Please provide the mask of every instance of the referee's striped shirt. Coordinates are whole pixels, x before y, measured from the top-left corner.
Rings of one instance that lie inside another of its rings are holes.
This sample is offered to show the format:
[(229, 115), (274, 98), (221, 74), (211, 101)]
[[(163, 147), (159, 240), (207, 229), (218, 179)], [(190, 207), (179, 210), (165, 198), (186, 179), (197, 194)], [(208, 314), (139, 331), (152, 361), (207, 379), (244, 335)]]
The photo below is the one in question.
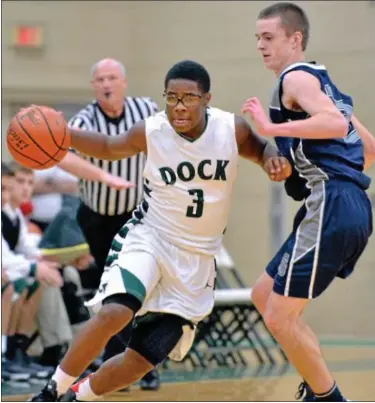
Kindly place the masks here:
[[(136, 184), (136, 188), (118, 191), (96, 181), (80, 180), (80, 198), (90, 209), (99, 214), (112, 216), (130, 212), (141, 202), (143, 190), (143, 173), (146, 157), (143, 152), (132, 157), (117, 161), (108, 161), (82, 155), (81, 156), (95, 165), (112, 174), (123, 178)], [(157, 105), (151, 98), (143, 97), (126, 97), (124, 100), (124, 111), (122, 115), (116, 118), (112, 118), (106, 115), (96, 100), (92, 102), (74, 116), (69, 120), (69, 126), (73, 128), (80, 128), (85, 130), (96, 131), (106, 134), (110, 136), (115, 136), (130, 129), (133, 124), (152, 115), (158, 111)]]

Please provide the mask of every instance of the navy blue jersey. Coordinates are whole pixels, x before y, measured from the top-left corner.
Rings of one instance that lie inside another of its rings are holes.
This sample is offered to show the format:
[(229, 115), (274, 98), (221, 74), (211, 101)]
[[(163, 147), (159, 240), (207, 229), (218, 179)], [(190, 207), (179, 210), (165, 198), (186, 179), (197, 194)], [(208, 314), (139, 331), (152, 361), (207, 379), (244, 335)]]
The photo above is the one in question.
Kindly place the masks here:
[(296, 200), (301, 200), (309, 195), (309, 190), (314, 183), (322, 180), (327, 181), (331, 179), (350, 181), (365, 189), (369, 187), (371, 179), (363, 173), (364, 163), (364, 155), (363, 144), (351, 121), (353, 106), (351, 97), (339, 91), (331, 79), (325, 67), (314, 63), (301, 62), (289, 66), (280, 74), (277, 85), (273, 94), (270, 106), (270, 117), (272, 122), (277, 123), (306, 119), (310, 116), (304, 111), (297, 112), (286, 109), (282, 103), (283, 90), (282, 85), (284, 77), (291, 71), (300, 70), (306, 71), (319, 79), (322, 91), (327, 94), (336, 106), (347, 119), (349, 123), (347, 136), (343, 138), (327, 139), (304, 139), (298, 138), (276, 137), (275, 140), (280, 152), (290, 161), (293, 167), (293, 174), (286, 181), (285, 185), (287, 193)]

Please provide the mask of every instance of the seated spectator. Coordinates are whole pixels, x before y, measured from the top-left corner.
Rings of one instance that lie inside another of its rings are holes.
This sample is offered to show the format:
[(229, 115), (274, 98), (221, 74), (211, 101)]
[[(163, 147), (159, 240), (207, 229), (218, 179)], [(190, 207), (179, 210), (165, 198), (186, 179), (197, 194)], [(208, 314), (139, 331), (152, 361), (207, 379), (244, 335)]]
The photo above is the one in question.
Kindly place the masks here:
[[(19, 299), (26, 301), (29, 309), (30, 300), (34, 301), (39, 299), (38, 304), (34, 303), (35, 316), (34, 327), (36, 322), (38, 326), (38, 331), (41, 338), (45, 354), (54, 358), (54, 365), (58, 364), (61, 352), (66, 343), (70, 342), (72, 335), (69, 321), (60, 288), (63, 282), (57, 263), (48, 261), (43, 258), (39, 249), (35, 247), (35, 243), (29, 236), (25, 220), (18, 206), (30, 199), (34, 181), (34, 172), (15, 163), (11, 163), (13, 171), (15, 186), (10, 188), (10, 198), (2, 206), (2, 266), (9, 281), (20, 288), (17, 293)], [(24, 332), (20, 335), (15, 329), (15, 334), (8, 338), (7, 353), (8, 358), (17, 360), (26, 366), (29, 360), (26, 352), (31, 342), (30, 337), (30, 324), (28, 334)], [(2, 167), (2, 180), (12, 178), (12, 170), (8, 171)], [(33, 317), (29, 312), (28, 317)]]
[[(2, 354), (2, 379), (12, 382), (43, 379), (47, 378), (51, 370), (40, 366), (28, 359), (26, 352), (28, 345), (27, 341), (35, 331), (35, 324), (36, 312), (40, 302), (41, 289), (38, 289), (38, 283), (33, 280), (27, 281), (22, 278), (17, 278), (16, 274), (12, 273), (13, 284), (4, 270), (2, 270)], [(11, 202), (11, 195), (14, 184), (14, 174), (6, 165), (2, 164), (2, 209)], [(2, 236), (3, 258), (3, 262), (7, 263), (9, 259), (7, 255), (7, 245)], [(2, 216), (2, 221), (3, 227), (9, 226), (6, 216)], [(5, 231), (9, 234), (9, 228)]]

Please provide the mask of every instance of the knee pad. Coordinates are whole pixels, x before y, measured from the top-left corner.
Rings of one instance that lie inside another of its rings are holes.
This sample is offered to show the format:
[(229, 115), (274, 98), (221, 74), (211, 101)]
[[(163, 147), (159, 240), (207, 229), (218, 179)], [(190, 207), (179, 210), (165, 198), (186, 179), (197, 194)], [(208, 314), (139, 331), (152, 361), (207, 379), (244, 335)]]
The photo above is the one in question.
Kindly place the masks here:
[(153, 365), (155, 366), (165, 360), (177, 344), (183, 334), (183, 326), (191, 323), (185, 319), (176, 315), (159, 313), (149, 313), (141, 317), (136, 318), (135, 325), (133, 329), (132, 336), (129, 344), (129, 348), (133, 349), (141, 355)]

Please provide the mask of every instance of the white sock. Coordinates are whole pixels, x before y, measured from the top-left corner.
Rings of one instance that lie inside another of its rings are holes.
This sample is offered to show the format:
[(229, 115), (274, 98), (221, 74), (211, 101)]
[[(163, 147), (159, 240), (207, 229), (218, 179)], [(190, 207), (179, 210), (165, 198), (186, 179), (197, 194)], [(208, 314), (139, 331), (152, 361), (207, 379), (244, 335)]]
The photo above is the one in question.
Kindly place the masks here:
[(5, 354), (5, 353), (7, 349), (7, 337), (6, 335), (2, 335), (1, 338), (1, 353), (4, 354)]
[(57, 385), (57, 390), (58, 396), (59, 396), (66, 393), (70, 387), (75, 381), (78, 377), (68, 375), (58, 366), (52, 378), (55, 381)]
[(81, 382), (76, 385), (72, 388), (76, 393), (76, 397), (78, 401), (87, 401), (89, 402), (97, 400), (101, 397), (97, 395), (92, 391), (89, 377), (87, 377)]

